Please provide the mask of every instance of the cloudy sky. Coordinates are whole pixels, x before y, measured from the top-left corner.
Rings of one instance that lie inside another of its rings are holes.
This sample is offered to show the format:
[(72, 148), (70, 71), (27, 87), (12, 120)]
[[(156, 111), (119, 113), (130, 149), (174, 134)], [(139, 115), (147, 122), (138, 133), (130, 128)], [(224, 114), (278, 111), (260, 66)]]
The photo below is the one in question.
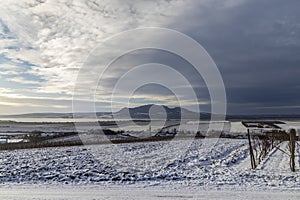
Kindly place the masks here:
[[(161, 27), (179, 31), (194, 39), (205, 48), (216, 64), (223, 78), (227, 96), (227, 108), (229, 113), (243, 114), (278, 113), (300, 114), (300, 2), (296, 0), (158, 0), (151, 1), (121, 0), (0, 0), (0, 109), (2, 114), (37, 112), (72, 112), (72, 100), (75, 87), (91, 79), (88, 75), (83, 77), (82, 83), (78, 84), (77, 76), (91, 54), (102, 42), (120, 32), (142, 27)], [(191, 101), (191, 97), (185, 93), (187, 85), (183, 85), (167, 71), (151, 71), (155, 66), (148, 66), (149, 71), (138, 71), (139, 75), (130, 78), (134, 81), (146, 78), (150, 75), (161, 73), (175, 88), (182, 88), (179, 96), (168, 88), (153, 84), (143, 85), (134, 92), (130, 99), (132, 106), (150, 103), (164, 104), (174, 106), (178, 105), (178, 98), (183, 106), (191, 109), (198, 104), (202, 110), (210, 111), (210, 97), (204, 81), (196, 76), (190, 64), (183, 59), (171, 53), (150, 49), (130, 53), (119, 58), (114, 62), (97, 88), (95, 99), (82, 93), (80, 97), (83, 112), (85, 103), (95, 100), (97, 111), (108, 111), (111, 105), (109, 93), (120, 78), (134, 66), (150, 63), (159, 63), (169, 66), (178, 71), (187, 78), (197, 94), (197, 101)], [(133, 91), (125, 91), (127, 87), (122, 86), (115, 96), (113, 109), (118, 109), (128, 105), (127, 93)], [(115, 46), (98, 51), (96, 62), (99, 69), (103, 60), (119, 47)], [(135, 43), (139, 35), (129, 39)], [(151, 39), (151, 35), (146, 35), (140, 37)], [(165, 38), (159, 38), (163, 42)]]

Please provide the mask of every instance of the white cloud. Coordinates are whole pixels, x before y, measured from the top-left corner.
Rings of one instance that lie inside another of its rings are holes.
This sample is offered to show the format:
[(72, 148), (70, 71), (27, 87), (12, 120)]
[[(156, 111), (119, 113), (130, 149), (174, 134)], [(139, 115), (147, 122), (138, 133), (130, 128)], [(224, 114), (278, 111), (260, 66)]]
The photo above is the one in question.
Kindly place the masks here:
[(40, 82), (39, 81), (29, 80), (22, 77), (15, 77), (11, 78), (8, 78), (5, 80), (9, 81), (22, 84), (28, 84), (32, 85), (30, 84), (36, 85), (40, 85)]
[(1, 63), (0, 65), (0, 69), (1, 71), (4, 70), (16, 70), (20, 68), (19, 66), (14, 65), (5, 63)]
[[(21, 49), (20, 51), (8, 51), (6, 54), (7, 57), (15, 60), (22, 59), (38, 66), (30, 69), (30, 73), (37, 75), (46, 80), (38, 91), (45, 91), (61, 93), (71, 93), (78, 69), (84, 61), (91, 49), (105, 38), (124, 30), (141, 26), (163, 26), (169, 22), (167, 16), (174, 16), (177, 12), (183, 3), (181, 0), (165, 1), (128, 1), (126, 2), (117, 0), (111, 1), (99, 1), (93, 0), (71, 1), (64, 0), (56, 1), (46, 1), (44, 2), (31, 0), (33, 1), (6, 1), (2, 3), (1, 17), (11, 31), (15, 36)], [(33, 47), (33, 49), (26, 49), (27, 46)]]
[(19, 73), (15, 71), (0, 71), (0, 75), (18, 75)]

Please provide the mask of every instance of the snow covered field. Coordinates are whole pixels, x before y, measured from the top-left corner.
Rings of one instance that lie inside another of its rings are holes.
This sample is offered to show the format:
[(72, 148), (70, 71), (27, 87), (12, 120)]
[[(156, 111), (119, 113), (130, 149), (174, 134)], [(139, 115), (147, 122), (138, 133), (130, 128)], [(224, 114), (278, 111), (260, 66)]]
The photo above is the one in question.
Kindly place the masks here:
[[(300, 167), (299, 146), (297, 149), (296, 168), (298, 172), (292, 173), (289, 169), (288, 156), (279, 150), (274, 150), (256, 170), (251, 170), (249, 157), (247, 140), (239, 139), (219, 139), (212, 149), (204, 148), (203, 142), (209, 140), (184, 140), (123, 144), (115, 144), (73, 147), (68, 147), (6, 151), (0, 152), (0, 196), (5, 194), (7, 198), (16, 191), (30, 195), (29, 191), (38, 186), (46, 189), (49, 193), (58, 191), (52, 188), (63, 186), (70, 186), (66, 190), (66, 194), (74, 188), (88, 188), (82, 192), (90, 195), (89, 189), (94, 192), (106, 190), (108, 197), (115, 190), (119, 191), (136, 190), (137, 196), (142, 194), (140, 190), (158, 190), (157, 197), (170, 193), (183, 199), (189, 199), (188, 195), (184, 197), (178, 190), (196, 191), (196, 195), (191, 195), (191, 198), (201, 199), (206, 197), (201, 191), (210, 191), (209, 194), (222, 197), (222, 193), (213, 193), (212, 190), (220, 190), (228, 194), (228, 199), (232, 199), (230, 195), (236, 194), (232, 191), (248, 191), (250, 195), (258, 192), (262, 195), (275, 192), (292, 197), (300, 197)], [(282, 143), (282, 149), (286, 148), (287, 143)], [(132, 194), (127, 193), (130, 200)], [(81, 195), (78, 191), (74, 195)], [(117, 194), (114, 199), (119, 199)], [(38, 189), (38, 193), (44, 189)]]
[(0, 199), (13, 200), (19, 199), (26, 200), (46, 200), (91, 200), (106, 199), (113, 200), (126, 199), (130, 200), (167, 199), (173, 200), (174, 199), (186, 199), (209, 200), (217, 199), (228, 200), (232, 200), (241, 199), (245, 200), (252, 199), (261, 199), (284, 200), (282, 199), (297, 200), (300, 198), (300, 194), (295, 192), (265, 191), (241, 191), (219, 190), (186, 189), (166, 188), (153, 188), (111, 187), (70, 187), (62, 186), (64, 187), (52, 186), (24, 186), (20, 187), (0, 188)]
[[(30, 149), (7, 151), (0, 151), (0, 199), (144, 199), (300, 199), (300, 147), (296, 147), (296, 173), (291, 173), (289, 167), (289, 156), (284, 152), (288, 152), (288, 142), (281, 143), (278, 149), (273, 149), (255, 171), (250, 168), (248, 141), (244, 139), (199, 139), (188, 138), (184, 139), (167, 141), (123, 144), (113, 144), (35, 149)], [(74, 127), (63, 124), (57, 129), (56, 124), (32, 126), (24, 124), (6, 126), (2, 124), (1, 130), (15, 130), (20, 131), (20, 127), (28, 131), (40, 129), (44, 131), (67, 131), (74, 130)], [(244, 134), (246, 130), (239, 121), (226, 124), (225, 131)], [(292, 125), (299, 131), (299, 122), (289, 122), (286, 129)], [(207, 130), (207, 124), (203, 123), (202, 128)], [(191, 125), (187, 124), (184, 128), (188, 129)]]

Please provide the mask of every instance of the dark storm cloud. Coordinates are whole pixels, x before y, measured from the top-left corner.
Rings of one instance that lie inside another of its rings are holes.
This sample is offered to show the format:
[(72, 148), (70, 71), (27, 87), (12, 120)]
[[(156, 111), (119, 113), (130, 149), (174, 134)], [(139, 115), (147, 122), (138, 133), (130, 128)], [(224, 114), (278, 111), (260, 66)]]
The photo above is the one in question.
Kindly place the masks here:
[[(167, 27), (183, 32), (197, 41), (206, 49), (218, 66), (225, 84), (227, 95), (229, 113), (300, 113), (300, 95), (299, 91), (300, 85), (300, 55), (300, 13), (298, 9), (300, 5), (300, 1), (283, 1), (277, 0), (269, 1), (249, 0), (247, 1), (193, 1), (193, 6), (188, 5), (182, 8), (182, 13), (168, 22)], [(198, 96), (198, 100), (204, 102), (210, 99), (208, 91), (203, 80), (191, 66), (183, 59), (178, 56), (162, 51), (154, 50), (145, 50), (132, 53), (121, 58), (115, 63), (118, 74), (127, 71), (129, 67), (151, 62), (161, 63), (172, 67), (177, 70), (189, 80), (196, 90)], [(114, 85), (119, 76), (110, 77), (105, 84), (107, 88)], [(144, 90), (143, 93), (165, 95), (163, 90), (150, 91)], [(205, 111), (209, 109), (209, 105), (202, 105)]]
[[(201, 5), (191, 13), (181, 17), (180, 23), (186, 23), (187, 27), (184, 32), (195, 39), (206, 48), (218, 66), (222, 74), (227, 92), (229, 112), (234, 113), (240, 112), (242, 107), (243, 112), (277, 112), (299, 112), (300, 98), (299, 88), (300, 84), (300, 9), (300, 1), (282, 1), (278, 0), (270, 1), (266, 1), (251, 0), (237, 6), (229, 7), (218, 7), (216, 3), (211, 3), (211, 6), (207, 6), (205, 13), (199, 12)], [(171, 27), (181, 27), (177, 24), (172, 24)], [(278, 108), (267, 108), (273, 106)]]

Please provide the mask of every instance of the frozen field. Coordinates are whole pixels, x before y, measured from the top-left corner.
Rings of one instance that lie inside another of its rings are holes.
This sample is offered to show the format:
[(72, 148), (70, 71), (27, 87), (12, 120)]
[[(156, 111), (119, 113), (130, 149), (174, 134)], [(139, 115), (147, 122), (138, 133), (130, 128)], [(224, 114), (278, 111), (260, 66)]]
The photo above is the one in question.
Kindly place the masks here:
[(153, 188), (111, 187), (82, 187), (74, 186), (76, 187), (38, 186), (25, 186), (21, 187), (0, 188), (0, 198), (7, 200), (33, 200), (31, 199), (40, 200), (104, 200), (117, 200), (121, 199), (132, 200), (146, 200), (157, 199), (162, 200), (166, 199), (175, 200), (189, 199), (206, 200), (220, 199), (225, 200), (232, 200), (241, 199), (245, 200), (252, 199), (264, 199), (281, 200), (285, 199), (292, 200), (297, 200), (300, 198), (300, 194), (295, 192), (269, 191), (243, 191), (221, 190), (186, 189), (166, 188)]
[[(12, 194), (22, 194), (25, 198), (35, 187), (37, 195), (45, 189), (53, 199), (59, 199), (59, 192), (55, 197), (56, 188), (67, 187), (64, 193), (77, 196), (88, 194), (87, 199), (92, 199), (90, 194), (105, 193), (102, 195), (114, 196), (116, 200), (123, 191), (133, 190), (132, 194), (127, 192), (124, 196), (129, 195), (127, 199), (131, 199), (132, 195), (137, 199), (143, 199), (143, 191), (157, 191), (157, 198), (170, 193), (169, 198), (173, 195), (177, 198), (187, 199), (191, 198), (202, 199), (208, 198), (201, 191), (221, 198), (224, 192), (231, 199), (235, 191), (247, 191), (249, 198), (258, 193), (264, 196), (270, 193), (274, 194), (280, 193), (274, 197), (300, 197), (299, 148), (297, 148), (296, 168), (298, 172), (292, 173), (289, 169), (288, 156), (280, 150), (274, 150), (256, 170), (251, 170), (249, 157), (247, 140), (237, 139), (220, 139), (212, 148), (205, 147), (204, 142), (214, 144), (215, 140), (184, 140), (142, 143), (98, 145), (94, 146), (68, 147), (6, 151), (0, 152), (0, 195), (7, 195), (5, 199), (13, 198)], [(185, 192), (184, 196), (180, 190), (194, 191), (196, 193), (191, 195)], [(281, 143), (281, 149), (287, 148), (287, 143)], [(75, 193), (71, 192), (75, 188), (79, 188)], [(213, 193), (214, 190), (221, 190), (222, 192)]]

